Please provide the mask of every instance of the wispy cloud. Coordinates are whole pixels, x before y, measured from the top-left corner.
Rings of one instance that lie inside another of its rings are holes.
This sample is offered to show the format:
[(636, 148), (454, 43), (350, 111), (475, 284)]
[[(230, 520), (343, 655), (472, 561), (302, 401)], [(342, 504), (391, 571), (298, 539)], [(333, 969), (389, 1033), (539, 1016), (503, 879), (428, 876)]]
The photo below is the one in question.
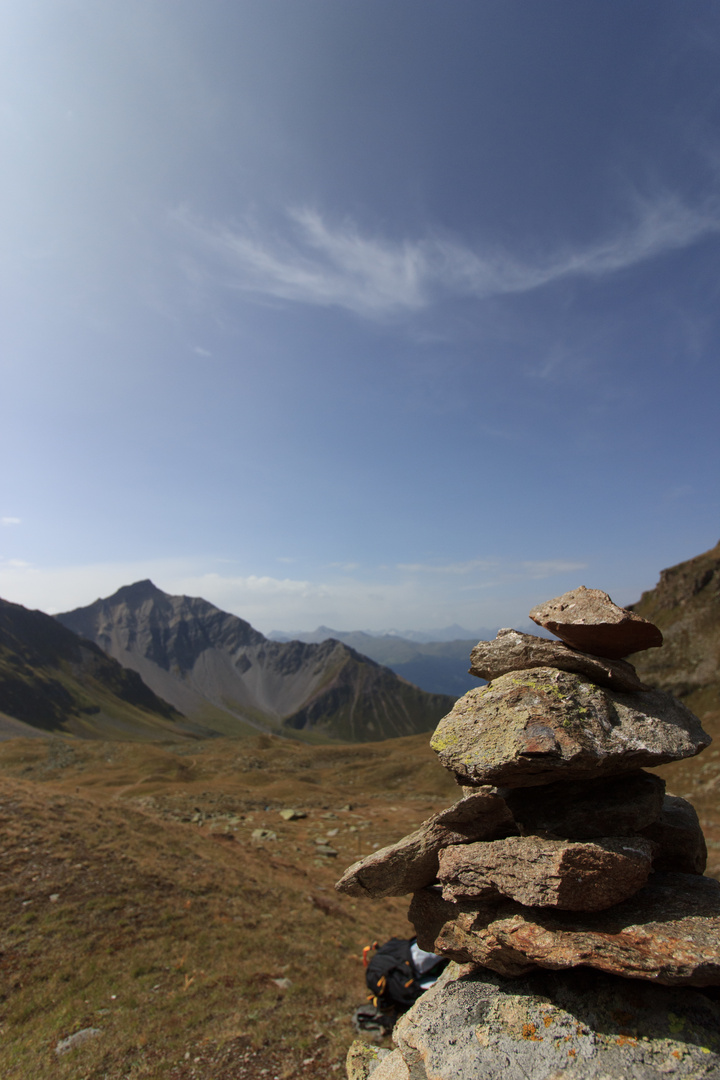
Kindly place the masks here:
[(21, 519), (16, 517), (9, 516), (5, 516), (0, 518), (0, 522), (3, 527), (15, 526), (21, 524)]
[(472, 247), (448, 235), (433, 235), (401, 241), (363, 233), (350, 219), (332, 225), (316, 210), (308, 208), (291, 209), (287, 214), (288, 228), (282, 232), (264, 230), (253, 220), (240, 225), (202, 223), (184, 210), (175, 211), (174, 220), (195, 243), (224, 267), (223, 279), (226, 286), (260, 298), (272, 298), (325, 307), (337, 306), (367, 317), (380, 318), (422, 310), (446, 294), (479, 298), (526, 292), (567, 277), (603, 277), (720, 232), (720, 210), (714, 205), (691, 207), (669, 193), (650, 199), (634, 198), (626, 224), (612, 234), (584, 247), (562, 246), (533, 260), (496, 247)]

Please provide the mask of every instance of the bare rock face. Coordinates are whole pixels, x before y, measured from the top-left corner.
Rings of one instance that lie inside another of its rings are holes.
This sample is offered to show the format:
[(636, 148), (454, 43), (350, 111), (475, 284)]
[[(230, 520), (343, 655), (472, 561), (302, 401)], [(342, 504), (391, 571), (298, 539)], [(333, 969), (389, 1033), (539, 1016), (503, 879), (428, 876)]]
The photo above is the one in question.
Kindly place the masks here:
[(414, 895), (409, 916), (416, 928), (420, 948), (442, 953), (460, 962), (475, 962), (506, 976), (522, 975), (537, 966), (557, 970), (583, 965), (631, 979), (645, 979), (664, 985), (720, 986), (720, 882), (695, 875), (657, 873), (651, 878), (650, 883), (625, 902), (600, 912), (579, 914), (526, 907), (509, 900), (450, 903), (435, 888), (427, 888)]
[(632, 612), (616, 606), (606, 592), (581, 587), (533, 608), (529, 613), (532, 620), (558, 636), (564, 642), (573, 648), (599, 656), (619, 659), (632, 653), (663, 645), (663, 637), (658, 627)]
[(604, 836), (620, 836), (637, 834), (655, 822), (662, 814), (665, 783), (659, 776), (641, 771), (621, 776), (580, 781), (563, 781), (538, 787), (520, 788), (503, 791), (506, 802), (523, 833), (545, 832), (572, 839), (587, 839)]
[(512, 981), (486, 970), (450, 965), (439, 981), (397, 1023), (393, 1035), (397, 1048), (392, 1055), (401, 1058), (412, 1080), (529, 1080), (656, 1080), (665, 1075), (677, 1080), (716, 1079), (720, 1074), (720, 1007), (717, 1000), (699, 990), (650, 985), (582, 969), (566, 972), (537, 971)]
[(651, 870), (654, 845), (646, 839), (635, 837), (614, 837), (597, 839), (593, 842), (575, 842), (559, 839), (546, 839), (536, 836), (519, 836), (496, 841), (449, 847), (440, 853), (438, 877), (443, 886), (442, 894), (445, 899), (454, 900), (498, 893), (531, 907), (550, 907), (572, 911), (600, 911), (626, 900), (645, 885)]
[(622, 692), (629, 692), (649, 689), (639, 678), (631, 664), (621, 660), (612, 660), (577, 651), (562, 643), (522, 633), (508, 628), (499, 630), (494, 641), (481, 641), (472, 649), (470, 673), (490, 681), (509, 672), (544, 667), (552, 667), (586, 676), (593, 683)]
[(376, 898), (407, 895), (436, 880), (439, 851), (446, 846), (505, 836), (517, 830), (506, 804), (494, 789), (489, 788), (470, 795), (425, 821), (416, 831), (394, 844), (381, 849), (350, 866), (335, 886), (336, 890), (355, 896)]
[(697, 874), (704, 874), (707, 862), (707, 849), (704, 836), (695, 809), (687, 800), (676, 796), (667, 795), (664, 799), (662, 812), (657, 821), (642, 831), (644, 836), (657, 844), (658, 850), (653, 861), (654, 869), (664, 871)]
[(564, 779), (586, 779), (628, 772), (696, 755), (711, 742), (697, 718), (676, 699), (659, 691), (622, 694), (590, 684), (580, 676), (550, 668), (538, 668), (529, 671), (510, 673), (495, 679), (490, 685), (470, 690), (440, 723), (430, 742), (442, 765), (455, 772), (461, 783), (502, 785), (508, 787), (535, 786)]

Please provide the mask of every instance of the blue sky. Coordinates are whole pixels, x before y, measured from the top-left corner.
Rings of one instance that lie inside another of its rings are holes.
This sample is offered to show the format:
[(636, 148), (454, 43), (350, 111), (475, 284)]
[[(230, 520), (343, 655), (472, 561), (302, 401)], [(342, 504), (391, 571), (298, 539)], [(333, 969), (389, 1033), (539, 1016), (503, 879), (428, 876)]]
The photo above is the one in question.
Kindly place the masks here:
[(168, 591), (201, 595), (263, 629), (476, 627), (525, 623), (529, 606), (580, 584), (602, 588), (625, 604), (656, 583), (660, 569), (712, 547), (719, 540), (720, 6), (713, 0), (552, 0), (173, 0), (8, 2), (3, 17), (2, 140), (2, 480), (0, 490), (0, 596), (49, 611), (72, 609), (144, 576)]

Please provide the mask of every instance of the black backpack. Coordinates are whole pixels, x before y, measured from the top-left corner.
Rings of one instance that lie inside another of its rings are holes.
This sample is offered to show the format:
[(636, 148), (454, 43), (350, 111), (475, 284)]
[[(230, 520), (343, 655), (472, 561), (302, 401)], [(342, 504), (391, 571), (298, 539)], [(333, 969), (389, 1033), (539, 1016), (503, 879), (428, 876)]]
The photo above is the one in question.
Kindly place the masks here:
[[(376, 943), (364, 950), (364, 958), (366, 965), (366, 982), (370, 992), (369, 999), (375, 1007), (385, 1011), (394, 1010), (403, 1011), (409, 1008), (423, 992), (419, 982), (417, 973), (411, 959), (411, 940), (393, 938), (379, 948)], [(373, 949), (377, 950), (368, 960), (368, 954)]]

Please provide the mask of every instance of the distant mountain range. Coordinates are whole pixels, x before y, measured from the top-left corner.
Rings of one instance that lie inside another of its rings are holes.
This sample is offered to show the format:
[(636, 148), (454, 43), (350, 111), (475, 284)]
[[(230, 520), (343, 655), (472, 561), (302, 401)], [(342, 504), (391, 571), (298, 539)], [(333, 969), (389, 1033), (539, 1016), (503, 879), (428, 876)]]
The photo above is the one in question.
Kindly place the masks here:
[(298, 640), (310, 642), (318, 642), (333, 637), (339, 640), (344, 640), (344, 635), (350, 633), (359, 633), (372, 638), (386, 638), (421, 644), (472, 640), (474, 644), (480, 639), (486, 640), (495, 636), (497, 629), (481, 628), (475, 631), (466, 629), (457, 624), (439, 629), (398, 631), (393, 629), (378, 631), (369, 630), (345, 632), (322, 626), (313, 631), (292, 631), (274, 630), (268, 635), (269, 639), (281, 641)]
[(298, 633), (292, 636), (280, 631), (273, 631), (271, 637), (280, 641), (296, 640), (308, 643), (318, 643), (331, 639), (339, 641), (392, 670), (399, 676), (429, 692), (448, 694), (457, 698), (475, 686), (482, 685), (483, 680), (469, 674), (470, 652), (480, 639), (495, 638), (496, 629), (480, 631), (480, 637), (426, 642), (413, 641), (390, 633), (381, 635), (362, 631), (339, 631), (322, 626), (313, 631)]
[[(292, 635), (275, 631), (271, 641), (243, 620), (201, 599), (167, 595), (147, 580), (123, 588), (109, 598), (55, 617), (0, 600), (0, 737), (63, 731), (86, 737), (114, 739), (155, 739), (271, 731), (313, 741), (340, 740), (360, 742), (430, 731), (464, 691), (480, 682), (467, 674), (469, 652), (479, 638), (493, 638), (495, 627), (463, 639), (430, 642), (409, 640), (394, 633), (342, 632), (328, 628)], [(659, 584), (630, 607), (659, 625), (665, 636), (664, 648), (641, 653), (632, 658), (643, 680), (677, 695), (703, 717), (714, 713), (720, 725), (720, 544), (706, 553), (661, 572)]]
[(137, 672), (154, 692), (197, 725), (222, 734), (241, 734), (252, 730), (293, 732), (304, 737), (360, 742), (430, 731), (455, 702), (452, 696), (428, 693), (335, 639), (317, 643), (270, 641), (239, 617), (223, 612), (203, 599), (167, 595), (147, 580), (122, 588), (111, 597), (55, 617), (64, 627), (90, 640), (125, 667)]

